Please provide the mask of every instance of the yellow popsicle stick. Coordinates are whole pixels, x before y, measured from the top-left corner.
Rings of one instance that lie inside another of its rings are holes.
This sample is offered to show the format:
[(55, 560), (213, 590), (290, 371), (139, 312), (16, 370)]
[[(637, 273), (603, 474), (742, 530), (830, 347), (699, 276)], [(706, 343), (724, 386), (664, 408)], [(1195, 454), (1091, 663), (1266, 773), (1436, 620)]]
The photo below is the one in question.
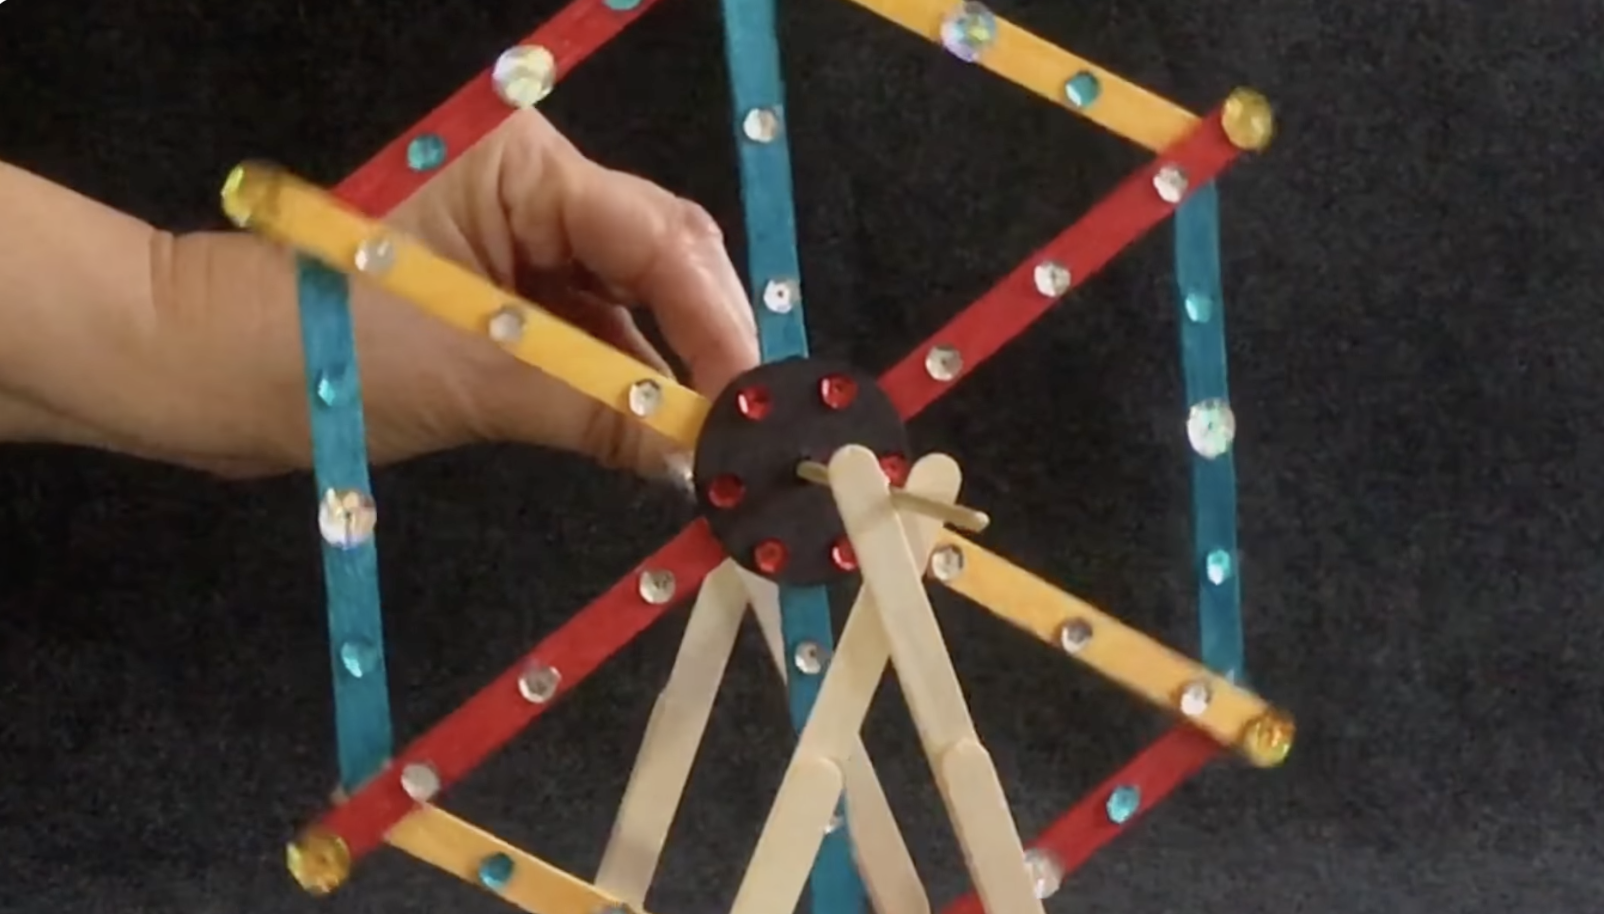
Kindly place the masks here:
[(538, 306), (500, 289), (480, 275), (428, 250), (425, 246), (353, 211), (326, 192), (271, 165), (247, 163), (235, 168), (222, 192), (224, 210), (237, 224), (298, 250), (338, 270), (358, 274), (457, 328), (495, 340), (514, 355), (610, 408), (635, 418), (689, 450), (693, 447), (710, 405), (701, 395), (546, 312)]
[(1290, 750), (1293, 724), (1288, 716), (1267, 704), (1263, 699), (1035, 575), (948, 530), (941, 531), (932, 563), (933, 576), (950, 588), (1092, 668), (1114, 682), (1160, 707), (1180, 714), (1225, 745), (1233, 746), (1250, 762), (1263, 768), (1280, 764)]
[[(1192, 131), (1199, 118), (1177, 105), (998, 16), (994, 41), (979, 57), (977, 65), (1055, 103), (1063, 105), (1108, 130), (1153, 151), (1165, 149)], [(943, 19), (960, 6), (958, 0), (851, 0), (862, 7), (928, 39), (939, 42)], [(1093, 74), (1101, 89), (1095, 101), (1083, 107), (1070, 106), (1065, 92), (1066, 82), (1082, 72)]]
[(616, 905), (621, 910), (632, 910), (592, 885), (432, 805), (424, 804), (397, 824), (386, 837), (387, 843), (422, 861), (473, 884), (482, 886), (479, 870), (485, 859), (501, 853), (512, 863), (509, 878), (496, 894), (528, 914), (596, 914)]

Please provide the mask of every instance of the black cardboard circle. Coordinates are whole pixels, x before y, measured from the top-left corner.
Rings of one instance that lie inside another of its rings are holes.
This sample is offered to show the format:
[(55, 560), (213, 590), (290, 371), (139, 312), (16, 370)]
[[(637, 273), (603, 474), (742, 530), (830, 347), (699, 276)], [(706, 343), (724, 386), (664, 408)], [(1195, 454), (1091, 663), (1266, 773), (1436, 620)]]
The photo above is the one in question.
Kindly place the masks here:
[[(823, 585), (848, 575), (831, 560), (831, 549), (845, 533), (829, 489), (798, 478), (795, 467), (805, 459), (826, 463), (839, 448), (852, 443), (867, 447), (879, 455), (909, 457), (905, 423), (875, 378), (850, 366), (828, 360), (795, 358), (761, 365), (737, 378), (714, 400), (700, 434), (694, 458), (694, 476), (698, 506), (716, 538), (739, 565), (778, 583), (797, 586)], [(851, 379), (857, 390), (850, 404), (837, 410), (825, 403), (820, 385), (831, 375)], [(740, 502), (731, 508), (715, 507), (708, 493), (715, 479), (732, 475), (745, 485)], [(786, 565), (774, 574), (757, 568), (753, 552), (769, 539), (781, 542), (788, 552)], [(743, 390), (766, 390), (770, 407), (766, 416), (754, 421), (741, 413), (738, 401)]]

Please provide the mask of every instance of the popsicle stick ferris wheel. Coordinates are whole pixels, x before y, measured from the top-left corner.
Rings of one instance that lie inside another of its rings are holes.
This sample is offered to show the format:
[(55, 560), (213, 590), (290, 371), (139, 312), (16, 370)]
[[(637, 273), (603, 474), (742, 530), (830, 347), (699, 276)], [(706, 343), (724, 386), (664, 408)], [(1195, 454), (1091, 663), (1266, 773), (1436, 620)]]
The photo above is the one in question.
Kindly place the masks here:
[[(292, 876), (314, 895), (336, 890), (365, 855), (386, 843), (537, 914), (641, 911), (744, 615), (755, 616), (787, 694), (798, 741), (733, 903), (733, 914), (793, 909), (808, 886), (814, 914), (929, 914), (931, 905), (859, 736), (872, 695), (888, 669), (894, 669), (976, 889), (948, 910), (1035, 914), (1077, 865), (1225, 749), (1262, 768), (1280, 764), (1292, 747), (1291, 719), (1245, 687), (1235, 553), (1234, 419), (1227, 398), (1215, 179), (1243, 153), (1263, 150), (1274, 129), (1268, 102), (1249, 89), (1232, 92), (1219, 109), (1198, 117), (998, 17), (981, 5), (933, 0), (852, 0), (949, 51), (1153, 151), (1156, 156), (880, 378), (808, 353), (795, 235), (775, 0), (722, 0), (762, 364), (709, 400), (376, 221), (515, 110), (535, 105), (572, 69), (656, 0), (576, 0), (330, 193), (262, 163), (239, 165), (223, 188), (224, 209), (235, 222), (299, 252), (299, 294), (330, 634), (341, 789), (332, 804), (287, 849)], [(467, 332), (476, 334), (692, 451), (698, 519), (438, 724), (398, 752), (392, 744), (360, 384), (347, 305), (351, 273)], [(1172, 650), (967, 538), (989, 520), (959, 500), (961, 470), (950, 455), (912, 453), (904, 425), (1148, 230), (1172, 214), (1186, 407), (1176, 424), (1191, 442), (1202, 662)], [(654, 622), (695, 594), (678, 656), (654, 708), (597, 875), (589, 881), (564, 872), (444, 811), (439, 796)], [(952, 589), (1177, 720), (1173, 728), (1028, 844), (1021, 840), (989, 753), (980, 742), (927, 596), (932, 584)], [(862, 582), (838, 642), (832, 629), (825, 586), (852, 575)]]

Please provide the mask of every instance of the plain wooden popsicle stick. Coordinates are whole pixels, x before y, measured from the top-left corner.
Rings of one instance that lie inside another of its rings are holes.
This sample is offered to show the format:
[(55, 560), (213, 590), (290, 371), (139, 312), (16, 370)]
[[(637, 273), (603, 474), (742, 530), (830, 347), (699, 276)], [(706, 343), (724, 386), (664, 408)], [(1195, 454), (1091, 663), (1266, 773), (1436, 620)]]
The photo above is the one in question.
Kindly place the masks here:
[[(853, 850), (870, 899), (877, 914), (930, 914), (930, 901), (872, 761), (859, 738), (843, 771), (847, 806), (847, 820), (852, 833)], [(775, 584), (743, 570), (741, 574), (747, 585), (751, 609), (783, 679), (792, 673), (784, 645), (778, 589)]]
[(706, 578), (690, 613), (674, 666), (655, 704), (595, 880), (598, 888), (638, 908), (643, 906), (683, 794), (731, 655), (747, 603), (746, 590), (733, 561), (726, 561)]
[[(870, 591), (864, 587), (854, 605), (808, 721), (803, 730), (731, 909), (731, 914), (763, 914), (768, 911), (794, 908), (840, 795), (825, 796), (825, 787), (833, 780), (844, 784), (842, 770), (861, 743), (858, 733), (891, 655)], [(908, 488), (924, 496), (952, 503), (956, 499), (962, 476), (955, 462), (941, 454), (922, 458), (910, 472)], [(918, 549), (926, 555), (941, 527), (939, 520), (911, 514), (905, 518)], [(880, 496), (884, 509), (891, 513), (889, 498)]]
[(1024, 849), (995, 768), (980, 742), (926, 591), (922, 572), (929, 547), (924, 543), (910, 543), (905, 524), (891, 506), (890, 486), (873, 452), (857, 445), (839, 449), (829, 463), (831, 488), (873, 604), (900, 684), (983, 905), (990, 914), (1042, 914), (1043, 906), (1035, 894), (1024, 861)]

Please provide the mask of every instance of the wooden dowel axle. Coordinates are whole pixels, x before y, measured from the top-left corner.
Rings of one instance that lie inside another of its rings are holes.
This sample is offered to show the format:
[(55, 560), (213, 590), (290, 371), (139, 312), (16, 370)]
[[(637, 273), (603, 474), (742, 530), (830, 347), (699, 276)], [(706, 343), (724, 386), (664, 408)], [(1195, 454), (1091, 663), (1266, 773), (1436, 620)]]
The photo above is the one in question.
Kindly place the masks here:
[[(953, 528), (979, 534), (989, 526), (990, 519), (987, 513), (961, 505), (945, 503), (894, 487), (891, 492), (891, 500), (896, 507), (939, 520)], [(798, 465), (797, 472), (799, 478), (817, 485), (828, 487), (829, 483), (828, 470), (824, 464), (814, 461), (803, 461)]]

